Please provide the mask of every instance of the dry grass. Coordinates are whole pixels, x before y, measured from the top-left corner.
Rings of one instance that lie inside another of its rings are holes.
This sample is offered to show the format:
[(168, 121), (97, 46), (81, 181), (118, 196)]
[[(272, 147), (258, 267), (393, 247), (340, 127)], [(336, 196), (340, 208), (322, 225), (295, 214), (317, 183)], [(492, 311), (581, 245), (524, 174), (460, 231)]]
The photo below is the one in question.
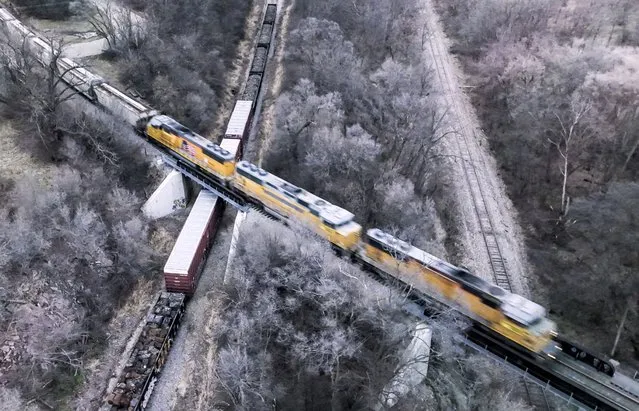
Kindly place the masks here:
[(5, 120), (0, 126), (0, 147), (3, 147), (0, 151), (0, 176), (15, 180), (27, 175), (35, 175), (39, 177), (38, 179), (45, 179), (50, 172), (52, 166), (44, 164), (39, 161), (30, 153), (25, 151), (17, 144), (17, 140), (20, 136), (19, 132), (13, 127), (12, 123)]

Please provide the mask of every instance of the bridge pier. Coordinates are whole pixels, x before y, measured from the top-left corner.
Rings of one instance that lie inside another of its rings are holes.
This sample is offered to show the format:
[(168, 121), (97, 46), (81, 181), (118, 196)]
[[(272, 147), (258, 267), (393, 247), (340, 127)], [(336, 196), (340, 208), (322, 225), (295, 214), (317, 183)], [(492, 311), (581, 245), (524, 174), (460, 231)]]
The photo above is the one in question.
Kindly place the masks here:
[(432, 331), (426, 324), (420, 323), (416, 326), (413, 339), (403, 354), (401, 363), (398, 365), (396, 373), (392, 379), (384, 388), (378, 397), (379, 402), (374, 406), (375, 411), (381, 411), (392, 407), (396, 405), (400, 398), (423, 381), (426, 377), (428, 368), (432, 335)]
[(151, 219), (157, 219), (169, 215), (178, 209), (185, 208), (188, 202), (188, 197), (187, 184), (189, 184), (178, 171), (172, 170), (143, 206), (142, 210), (145, 216)]

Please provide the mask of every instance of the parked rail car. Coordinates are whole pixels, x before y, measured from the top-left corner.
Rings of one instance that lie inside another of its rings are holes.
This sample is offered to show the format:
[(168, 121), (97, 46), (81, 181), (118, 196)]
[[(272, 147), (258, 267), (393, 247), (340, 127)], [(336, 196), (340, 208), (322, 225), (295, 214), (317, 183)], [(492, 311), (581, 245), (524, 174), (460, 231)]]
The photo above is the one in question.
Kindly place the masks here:
[(271, 23), (264, 22), (261, 28), (261, 30), (258, 39), (258, 43), (257, 41), (258, 46), (267, 46), (270, 44), (273, 32), (273, 24)]
[(268, 2), (265, 14), (263, 21), (264, 23), (273, 24), (274, 24), (276, 19), (277, 13), (277, 5), (276, 3), (272, 3)]
[(263, 46), (257, 46), (254, 56), (249, 73), (250, 74), (260, 74), (264, 73), (268, 56), (268, 48)]
[(253, 101), (255, 105), (257, 100), (261, 86), (262, 78), (262, 74), (253, 74), (249, 76), (244, 89), (240, 96), (240, 99)]
[(148, 315), (143, 330), (113, 391), (107, 395), (107, 402), (114, 409), (125, 409), (129, 411), (137, 411), (143, 409), (154, 384), (154, 380), (163, 367), (170, 348), (176, 335), (185, 305), (185, 296), (181, 294), (162, 292)]
[(552, 357), (558, 350), (552, 339), (556, 334), (556, 324), (546, 317), (545, 309), (538, 304), (489, 283), (465, 270), (441, 260), (378, 229), (369, 229), (363, 242), (356, 254), (365, 264), (394, 277), (427, 296), (441, 301), (458, 309), (472, 319), (486, 326), (510, 341), (543, 358), (548, 356)]
[(164, 268), (165, 289), (170, 292), (179, 292), (190, 296), (194, 293), (200, 273), (218, 226), (225, 205), (224, 201), (219, 200), (217, 196), (203, 189), (199, 194), (180, 233)]
[(240, 160), (243, 155), (243, 148), (248, 140), (252, 118), (254, 113), (254, 106), (253, 101), (241, 100), (237, 100), (228, 123), (221, 146), (225, 149), (236, 154), (236, 160)]

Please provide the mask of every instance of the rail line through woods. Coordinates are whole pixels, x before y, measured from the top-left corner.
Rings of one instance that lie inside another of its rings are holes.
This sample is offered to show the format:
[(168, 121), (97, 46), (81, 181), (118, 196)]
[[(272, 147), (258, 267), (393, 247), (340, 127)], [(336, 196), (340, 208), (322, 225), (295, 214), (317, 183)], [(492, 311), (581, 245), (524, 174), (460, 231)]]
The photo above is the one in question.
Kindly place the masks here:
[[(180, 316), (184, 309), (185, 295), (163, 293), (154, 307), (141, 338), (129, 358), (128, 370), (122, 375), (108, 402), (117, 407), (125, 403), (134, 410), (142, 408), (148, 400), (153, 386), (171, 345)], [(494, 227), (498, 222), (488, 209), (489, 182), (481, 179), (476, 164), (486, 165), (485, 157), (480, 154), (474, 159), (470, 148), (476, 136), (471, 123), (463, 117), (458, 119), (459, 127), (454, 143), (459, 151), (462, 165), (489, 258), (495, 283), (505, 289), (513, 291)], [(230, 125), (220, 146), (238, 154), (241, 159), (242, 147), (248, 137), (247, 132), (259, 116), (252, 117), (261, 102), (260, 93), (277, 15), (276, 0), (267, 0), (267, 5), (253, 60), (244, 89), (231, 117), (237, 113), (241, 124)], [(93, 103), (119, 116), (137, 129), (138, 121), (143, 115), (147, 117), (158, 112), (122, 93), (67, 59), (62, 59), (59, 63), (62, 67), (76, 67), (75, 71), (68, 71), (69, 79), (64, 79), (75, 88), (80, 87), (83, 95)], [(460, 91), (454, 87), (454, 74), (443, 59), (449, 56), (439, 40), (429, 36), (428, 40), (434, 59), (436, 73), (444, 88), (445, 103), (458, 114), (470, 114), (469, 108), (457, 102), (453, 93)], [(36, 35), (0, 7), (0, 19), (14, 30), (10, 33), (19, 40), (27, 38), (40, 49), (39, 58), (46, 60), (48, 48)], [(522, 388), (538, 411), (550, 409), (546, 395), (548, 386), (531, 384), (529, 380), (522, 382)], [(171, 166), (215, 192), (225, 191), (207, 178), (201, 177), (198, 170), (183, 167), (176, 163)], [(222, 197), (240, 209), (248, 206), (241, 199), (223, 193)], [(193, 292), (198, 276), (198, 271), (189, 269), (189, 274), (182, 279), (191, 281), (189, 290)], [(576, 356), (581, 351), (577, 350), (570, 355), (587, 364)], [(88, 89), (82, 88), (86, 83), (91, 85)], [(75, 84), (77, 79), (83, 79), (82, 83)], [(165, 266), (165, 280), (167, 275)]]
[[(434, 66), (437, 76), (442, 86), (442, 91), (448, 105), (457, 116), (458, 123), (460, 128), (456, 133), (455, 143), (460, 154), (463, 171), (470, 190), (475, 212), (480, 225), (481, 232), (488, 255), (494, 280), (497, 285), (512, 292), (512, 286), (494, 228), (493, 222), (486, 203), (486, 196), (469, 148), (468, 132), (475, 134), (462, 114), (462, 110), (453, 94), (459, 92), (454, 87), (448, 67), (442, 60), (445, 56), (446, 51), (442, 49), (440, 42), (435, 40), (433, 34), (429, 33), (428, 40), (433, 58)], [(536, 384), (531, 384), (522, 378), (524, 390), (530, 404), (534, 406), (536, 410), (541, 411), (551, 410), (545, 390)]]
[[(461, 157), (461, 161), (465, 177), (470, 189), (476, 215), (479, 222), (481, 231), (488, 254), (495, 283), (505, 289), (512, 292), (511, 282), (504, 263), (504, 259), (500, 248), (494, 228), (494, 224), (486, 203), (486, 196), (469, 148), (470, 143), (467, 135), (470, 130), (475, 137), (475, 131), (470, 129), (464, 116), (459, 115), (457, 119), (461, 128), (455, 133), (458, 137), (455, 142)], [(433, 41), (433, 35), (429, 34), (428, 40), (432, 52), (435, 70), (440, 81), (444, 86), (442, 91), (449, 106), (456, 114), (463, 111), (452, 94), (459, 92), (454, 87), (448, 67), (442, 61), (446, 52), (438, 41)]]

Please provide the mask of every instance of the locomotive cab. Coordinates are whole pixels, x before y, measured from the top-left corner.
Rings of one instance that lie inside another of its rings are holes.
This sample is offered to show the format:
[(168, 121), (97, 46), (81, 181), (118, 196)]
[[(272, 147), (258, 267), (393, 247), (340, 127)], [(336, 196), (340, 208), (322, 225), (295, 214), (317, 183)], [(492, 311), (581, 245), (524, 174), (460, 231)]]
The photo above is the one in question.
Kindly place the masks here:
[(559, 350), (553, 339), (557, 331), (555, 323), (546, 317), (546, 311), (542, 306), (516, 294), (508, 293), (501, 298), (502, 302), (501, 308), (504, 314), (504, 318), (500, 323), (496, 325), (496, 329), (505, 335), (531, 351), (538, 353), (542, 353), (553, 358)]
[(226, 180), (233, 174), (235, 167), (235, 154), (207, 140), (171, 118), (164, 115), (159, 115), (151, 118), (147, 123), (145, 133), (150, 140), (176, 153), (193, 164), (221, 179)]

